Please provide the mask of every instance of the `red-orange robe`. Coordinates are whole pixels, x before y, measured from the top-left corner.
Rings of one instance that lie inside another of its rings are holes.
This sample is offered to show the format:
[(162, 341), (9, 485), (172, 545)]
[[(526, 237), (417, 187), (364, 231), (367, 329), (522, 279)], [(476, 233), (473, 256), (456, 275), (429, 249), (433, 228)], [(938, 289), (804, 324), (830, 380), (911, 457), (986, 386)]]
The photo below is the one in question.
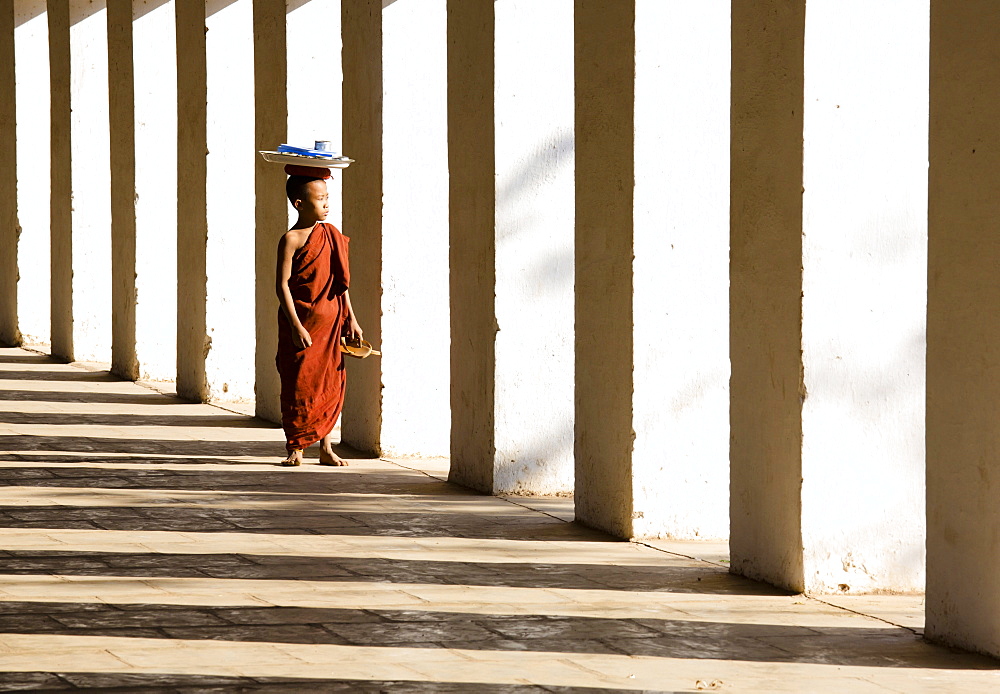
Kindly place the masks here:
[(316, 225), (303, 246), (293, 256), (291, 274), (288, 282), (297, 315), (312, 339), (312, 345), (304, 349), (297, 348), (292, 338), (294, 330), (280, 308), (278, 319), (278, 348), (276, 361), (281, 383), (281, 410), (287, 450), (303, 449), (327, 435), (333, 428), (342, 411), (346, 384), (346, 375), (340, 348), (340, 339), (347, 316), (346, 292), (349, 286), (348, 238), (332, 225), (321, 222)]

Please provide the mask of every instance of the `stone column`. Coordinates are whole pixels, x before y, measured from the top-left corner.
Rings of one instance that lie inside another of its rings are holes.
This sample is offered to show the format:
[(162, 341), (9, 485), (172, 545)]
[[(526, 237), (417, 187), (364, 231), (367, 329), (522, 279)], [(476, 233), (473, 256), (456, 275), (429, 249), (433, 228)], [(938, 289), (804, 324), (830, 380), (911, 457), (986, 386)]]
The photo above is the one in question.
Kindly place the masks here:
[(491, 493), (557, 493), (572, 490), (572, 405), (573, 121), (572, 7), (565, 3), (454, 2), (448, 3), (448, 65), (451, 268), (452, 480)]
[(68, 2), (50, 1), (47, 8), (49, 52), (50, 98), (50, 277), (51, 354), (57, 357), (72, 360), (74, 352), (73, 309), (73, 243), (71, 219), (72, 209), (71, 171), (68, 163), (71, 158), (70, 15)]
[(919, 590), (923, 583), (923, 404), (926, 160), (927, 47), (927, 4), (885, 5), (857, 2), (806, 3), (769, 2), (733, 5), (732, 23), (731, 422), (731, 545), (732, 571), (794, 590), (825, 591)]
[[(18, 245), (19, 227), (17, 221), (17, 187), (16, 162), (9, 159), (0, 170), (0, 334), (0, 344), (9, 345), (21, 344), (18, 326), (17, 291), (18, 287)], [(0, 6), (0, 90), (9, 97), (0, 102), (0, 148), (16, 157), (15, 30), (15, 15), (12, 2)]]
[(1000, 509), (997, 503), (1000, 474), (1000, 358), (995, 347), (1000, 339), (1000, 285), (997, 281), (1000, 245), (995, 226), (1000, 215), (1000, 132), (996, 129), (1000, 118), (1000, 7), (986, 0), (951, 3), (934, 0), (931, 5), (930, 80), (929, 270), (927, 344), (927, 553), (926, 636), (930, 639), (1000, 657), (1000, 592), (996, 589), (1000, 568), (1000, 547), (996, 540)]
[(448, 189), (446, 0), (407, 1), (387, 4), (382, 11), (383, 41), (383, 180), (384, 198), (382, 216), (382, 370), (383, 390), (380, 444), (386, 455), (448, 455), (450, 426), (448, 324)]
[(135, 223), (135, 302), (136, 364), (138, 376), (145, 379), (173, 380), (177, 371), (177, 334), (176, 330), (178, 269), (177, 254), (178, 160), (176, 3), (172, 0), (157, 3), (133, 2), (132, 43), (134, 111), (133, 115), (135, 172), (132, 205)]
[(495, 458), (495, 343), (497, 327), (494, 300), (496, 285), (494, 213), (495, 209), (494, 52), (494, 2), (490, 0), (450, 0), (447, 5), (447, 48), (448, 121), (450, 264), (451, 456), (450, 480), (487, 493), (493, 492)]
[[(280, 422), (280, 385), (275, 364), (278, 302), (275, 291), (275, 264), (278, 239), (287, 229), (287, 205), (284, 192), (285, 177), (282, 166), (264, 161), (256, 152), (262, 150), (273, 150), (285, 140), (287, 115), (286, 86), (289, 78), (286, 60), (286, 0), (257, 0), (254, 5), (255, 151), (255, 185), (256, 215), (255, 254), (255, 410), (258, 417), (274, 422)], [(307, 66), (297, 64), (292, 59), (292, 63), (306, 75), (314, 74)]]
[(136, 348), (136, 164), (134, 76), (133, 57), (132, 3), (114, 2), (107, 7), (108, 72), (110, 133), (111, 237), (111, 329), (112, 335), (111, 372), (121, 377), (135, 381), (139, 376)]
[[(343, 176), (343, 232), (351, 238), (350, 257), (352, 280), (350, 291), (352, 302), (368, 340), (374, 344), (381, 344), (382, 268), (382, 93), (382, 2), (378, 0), (342, 0), (343, 74), (343, 151), (357, 161), (349, 169), (334, 176)], [(382, 373), (380, 359), (351, 360), (348, 366), (348, 393), (342, 418), (342, 440), (367, 454), (379, 454), (381, 446)]]
[[(727, 475), (727, 267), (728, 3), (712, 2), (680, 8), (651, 0), (629, 3), (627, 12), (603, 2), (581, 0), (576, 3), (577, 196), (576, 203), (576, 511), (578, 520), (620, 536), (725, 537), (728, 528), (725, 508)], [(696, 63), (687, 58), (693, 50), (700, 56)]]
[(207, 280), (206, 257), (207, 229), (206, 206), (206, 157), (207, 139), (206, 118), (207, 96), (206, 73), (206, 9), (204, 0), (176, 0), (177, 116), (178, 131), (177, 152), (178, 165), (177, 192), (177, 219), (185, 221), (177, 226), (177, 345), (176, 389), (180, 396), (194, 400), (205, 400), (208, 396), (205, 366), (209, 343), (206, 333), (206, 292)]
[(18, 276), (17, 295), (18, 325), (21, 341), (26, 344), (47, 345), (50, 341), (50, 227), (49, 223), (50, 169), (50, 93), (48, 19), (45, 0), (15, 3), (14, 27), (16, 98), (16, 148), (19, 153), (16, 164), (17, 188), (18, 223), (20, 230), (17, 247)]

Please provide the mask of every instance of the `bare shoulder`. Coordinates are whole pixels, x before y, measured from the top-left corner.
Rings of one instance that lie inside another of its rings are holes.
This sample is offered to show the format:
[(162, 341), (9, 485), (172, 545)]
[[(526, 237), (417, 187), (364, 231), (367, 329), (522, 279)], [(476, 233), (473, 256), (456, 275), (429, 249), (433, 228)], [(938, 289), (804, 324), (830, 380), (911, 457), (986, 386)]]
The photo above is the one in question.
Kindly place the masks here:
[(309, 236), (310, 229), (291, 229), (282, 236), (279, 242), (279, 249), (284, 249), (293, 252), (299, 250), (305, 243)]

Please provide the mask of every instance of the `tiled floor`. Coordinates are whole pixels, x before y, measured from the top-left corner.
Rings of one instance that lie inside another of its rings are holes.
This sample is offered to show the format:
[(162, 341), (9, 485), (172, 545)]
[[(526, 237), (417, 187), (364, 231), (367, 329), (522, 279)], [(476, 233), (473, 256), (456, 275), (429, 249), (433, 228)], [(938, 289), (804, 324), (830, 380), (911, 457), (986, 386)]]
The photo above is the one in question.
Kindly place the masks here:
[(0, 689), (159, 692), (299, 691), (500, 692), (580, 691), (887, 692), (1000, 691), (1000, 671), (995, 661), (926, 644), (920, 637), (920, 597), (841, 597), (822, 600), (786, 594), (726, 573), (724, 546), (708, 543), (626, 543), (572, 524), (571, 501), (559, 499), (501, 499), (478, 495), (445, 483), (446, 462), (437, 460), (352, 460), (350, 468), (277, 468), (281, 431), (241, 415), (206, 405), (188, 404), (127, 382), (18, 350), (0, 350)]

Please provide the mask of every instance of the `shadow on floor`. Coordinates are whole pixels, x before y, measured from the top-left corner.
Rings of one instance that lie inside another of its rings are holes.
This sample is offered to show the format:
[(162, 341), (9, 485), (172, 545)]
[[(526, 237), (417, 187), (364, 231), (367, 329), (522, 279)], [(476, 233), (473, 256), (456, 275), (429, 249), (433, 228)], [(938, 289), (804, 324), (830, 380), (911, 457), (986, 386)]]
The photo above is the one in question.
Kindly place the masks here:
[(324, 644), (368, 647), (455, 648), (480, 651), (516, 651), (643, 656), (677, 659), (710, 659), (851, 666), (995, 670), (995, 660), (964, 653), (956, 666), (956, 652), (930, 645), (908, 631), (886, 627), (869, 629), (795, 626), (664, 619), (608, 619), (539, 615), (498, 615), (401, 610), (372, 610), (271, 607), (194, 607), (171, 605), (108, 605), (97, 603), (0, 603), (0, 633), (175, 639), (298, 644)]
[[(261, 678), (210, 676), (165, 673), (143, 674), (68, 672), (0, 672), (0, 691), (23, 691), (30, 690), (38, 692), (71, 690), (150, 694), (204, 694), (228, 692), (253, 693), (333, 693), (382, 694), (389, 692), (404, 694), (429, 693), (452, 694), (538, 694), (550, 692), (607, 692), (607, 689), (547, 687), (524, 685), (428, 682), (317, 679), (299, 678)], [(617, 694), (642, 694), (639, 690), (616, 690)]]
[(107, 551), (95, 552), (22, 550), (15, 547), (1, 552), (0, 575), (122, 576), (127, 577), (244, 579), (283, 581), (299, 579), (329, 582), (365, 582), (614, 591), (649, 593), (784, 596), (793, 594), (773, 587), (734, 575), (711, 565), (691, 565), (623, 566), (606, 564), (509, 562), (504, 563), (415, 560), (401, 559), (238, 554), (153, 554)]

